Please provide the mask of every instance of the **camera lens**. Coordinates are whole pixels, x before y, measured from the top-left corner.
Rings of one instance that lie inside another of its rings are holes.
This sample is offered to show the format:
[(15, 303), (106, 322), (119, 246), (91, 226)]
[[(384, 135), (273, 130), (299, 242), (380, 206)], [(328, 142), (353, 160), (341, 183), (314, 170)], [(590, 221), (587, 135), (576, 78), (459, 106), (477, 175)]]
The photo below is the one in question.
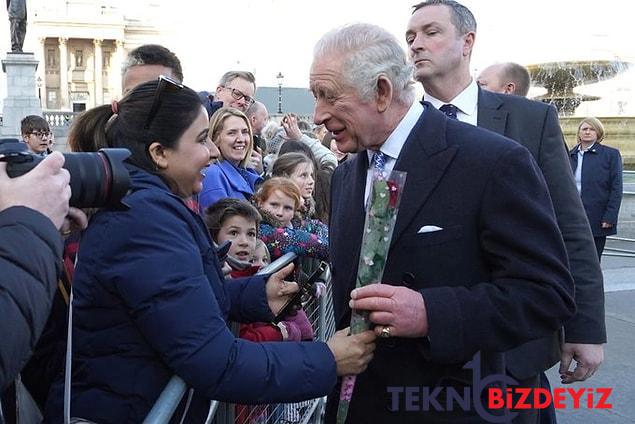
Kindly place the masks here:
[(69, 172), (71, 176), (70, 182), (72, 194), (69, 204), (74, 207), (82, 208), (117, 207), (121, 199), (127, 192), (130, 184), (128, 172), (123, 165), (123, 161), (131, 153), (126, 149), (102, 149), (96, 153), (66, 153), (64, 166)]
[[(104, 148), (97, 152), (79, 153), (64, 153), (65, 161), (64, 168), (69, 171), (72, 194), (69, 204), (74, 207), (81, 208), (95, 208), (108, 207), (118, 209), (122, 208), (121, 199), (127, 194), (130, 184), (129, 174), (123, 162), (130, 154), (130, 150), (123, 148)], [(28, 152), (25, 144), (14, 138), (0, 138), (0, 160), (7, 163), (6, 171), (10, 178), (18, 177), (30, 171), (44, 158)]]

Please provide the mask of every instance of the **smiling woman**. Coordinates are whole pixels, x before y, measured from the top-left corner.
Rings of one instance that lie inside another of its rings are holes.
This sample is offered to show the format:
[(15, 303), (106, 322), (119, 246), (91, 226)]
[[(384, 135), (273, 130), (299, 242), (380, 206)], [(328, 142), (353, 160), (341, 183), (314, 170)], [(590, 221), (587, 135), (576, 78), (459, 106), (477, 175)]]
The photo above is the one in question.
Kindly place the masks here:
[(257, 172), (247, 167), (253, 148), (252, 130), (248, 118), (240, 110), (233, 108), (221, 108), (212, 115), (209, 126), (209, 134), (213, 142), (218, 148), (221, 154), (219, 162), (211, 165), (206, 169), (203, 184), (203, 189), (199, 196), (199, 204), (202, 211), (222, 198), (233, 198), (249, 200), (254, 193), (255, 186), (263, 180)]

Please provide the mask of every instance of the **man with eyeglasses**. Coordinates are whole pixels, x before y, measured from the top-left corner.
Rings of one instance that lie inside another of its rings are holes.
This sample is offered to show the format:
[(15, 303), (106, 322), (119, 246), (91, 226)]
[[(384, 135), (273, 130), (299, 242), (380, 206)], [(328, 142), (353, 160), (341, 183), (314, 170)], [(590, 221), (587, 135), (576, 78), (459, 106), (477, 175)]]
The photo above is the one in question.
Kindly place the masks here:
[(255, 101), (254, 97), (256, 89), (255, 77), (251, 72), (241, 71), (228, 71), (221, 78), (214, 94), (205, 91), (198, 93), (210, 117), (214, 112), (222, 107), (232, 107), (245, 112)]
[(24, 141), (31, 152), (45, 157), (50, 151), (52, 136), (50, 128), (47, 121), (43, 117), (35, 115), (30, 115), (21, 120), (21, 133)]

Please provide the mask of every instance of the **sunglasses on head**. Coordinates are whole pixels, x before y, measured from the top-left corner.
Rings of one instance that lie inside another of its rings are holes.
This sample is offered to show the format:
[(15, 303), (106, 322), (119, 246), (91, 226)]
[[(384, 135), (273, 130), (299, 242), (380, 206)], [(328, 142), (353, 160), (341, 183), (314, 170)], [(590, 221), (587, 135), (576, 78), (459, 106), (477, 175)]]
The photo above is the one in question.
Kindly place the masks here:
[(155, 91), (154, 95), (154, 99), (144, 126), (144, 129), (148, 129), (151, 125), (161, 105), (161, 97), (163, 92), (167, 90), (174, 91), (178, 91), (184, 88), (184, 85), (168, 77), (161, 75), (158, 79), (159, 82)]

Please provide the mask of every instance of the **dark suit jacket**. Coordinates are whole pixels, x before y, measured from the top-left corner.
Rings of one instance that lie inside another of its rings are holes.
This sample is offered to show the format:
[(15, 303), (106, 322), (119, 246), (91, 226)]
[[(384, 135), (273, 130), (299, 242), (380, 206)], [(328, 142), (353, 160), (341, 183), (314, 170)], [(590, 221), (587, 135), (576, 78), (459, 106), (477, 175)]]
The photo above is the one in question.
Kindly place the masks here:
[[(548, 187), (560, 229), (566, 246), (570, 264), (570, 270), (575, 282), (576, 290), (575, 295), (577, 314), (564, 325), (566, 342), (599, 344), (607, 341), (605, 328), (603, 278), (588, 222), (578, 194), (570, 167), (567, 163), (567, 151), (555, 108), (546, 104), (521, 97), (499, 94), (479, 89), (478, 106), (478, 126), (489, 129), (519, 142), (531, 152), (542, 172)], [(510, 357), (508, 364), (510, 372), (518, 378), (526, 378), (539, 369), (544, 370), (549, 368), (560, 359), (560, 343), (555, 335), (540, 341), (535, 341), (516, 350)]]
[[(429, 323), (429, 339), (390, 339), (380, 342), (368, 370), (358, 377), (349, 415), (349, 422), (394, 422), (397, 416), (386, 411), (387, 386), (471, 385), (472, 374), (461, 367), (478, 351), (482, 351), (482, 375), (504, 372), (504, 355), (500, 353), (529, 340), (540, 338), (555, 331), (574, 312), (573, 287), (563, 244), (541, 173), (527, 150), (512, 141), (488, 131), (447, 118), (426, 102), (426, 110), (410, 134), (395, 165), (395, 169), (408, 172), (383, 280), (389, 284), (402, 285), (404, 280), (424, 296)], [(354, 286), (364, 222), (363, 198), (368, 163), (367, 154), (361, 154), (338, 167), (333, 175), (330, 229), (332, 260), (334, 309), (337, 327), (344, 328), (350, 323), (349, 297)], [(443, 231), (417, 234), (423, 225), (438, 225)]]
[[(581, 197), (591, 228), (594, 238), (616, 234), (619, 209), (621, 202), (623, 189), (622, 176), (622, 160), (619, 150), (597, 143), (585, 153), (581, 174), (582, 179), (581, 190)], [(577, 166), (579, 145), (570, 150), (570, 158), (571, 168), (574, 173)], [(601, 221), (613, 224), (611, 228), (601, 228)]]

